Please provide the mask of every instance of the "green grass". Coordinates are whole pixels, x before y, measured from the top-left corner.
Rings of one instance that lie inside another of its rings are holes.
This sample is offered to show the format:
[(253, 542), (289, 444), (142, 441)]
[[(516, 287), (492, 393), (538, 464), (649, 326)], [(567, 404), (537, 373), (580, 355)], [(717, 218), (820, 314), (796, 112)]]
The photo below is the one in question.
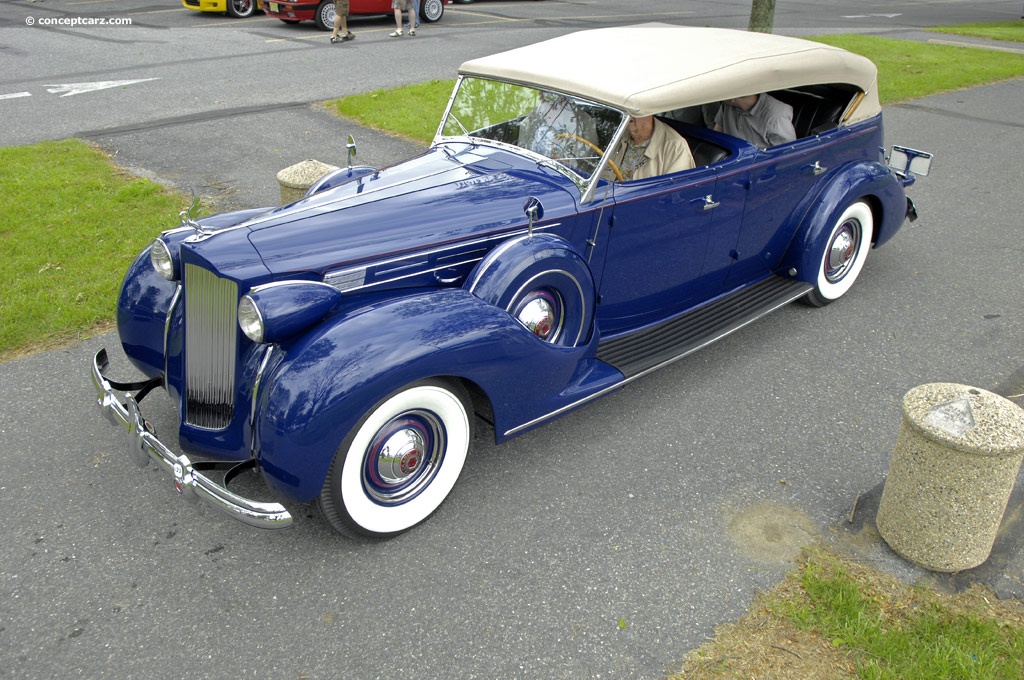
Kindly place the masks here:
[(872, 36), (845, 35), (817, 36), (814, 40), (842, 48), (869, 58), (878, 66), (879, 93), (881, 104), (887, 105), (921, 97), (943, 91), (955, 90), (1024, 76), (1024, 55), (1012, 54), (982, 49), (917, 43)]
[(987, 23), (973, 23), (925, 29), (931, 32), (974, 37), (996, 40), (1019, 42), (1024, 42), (1024, 21), (1018, 21)]
[(896, 598), (876, 588), (870, 579), (849, 569), (837, 560), (818, 558), (806, 562), (799, 576), (803, 597), (789, 597), (768, 602), (768, 609), (803, 629), (810, 630), (853, 657), (858, 677), (868, 679), (937, 678), (1021, 678), (1024, 673), (1024, 631), (976, 611), (944, 602), (927, 591), (899, 592)]
[(436, 80), (389, 90), (382, 90), (349, 96), (326, 103), (328, 109), (344, 117), (357, 121), (366, 126), (424, 143), (429, 143), (433, 138), (452, 91), (454, 80)]
[(22, 350), (63, 342), (110, 323), (122, 275), (135, 255), (162, 230), (178, 223), (177, 214), (183, 207), (183, 199), (150, 181), (127, 176), (116, 169), (104, 155), (80, 141), (69, 140), (25, 146), (0, 148), (0, 296), (0, 360)]

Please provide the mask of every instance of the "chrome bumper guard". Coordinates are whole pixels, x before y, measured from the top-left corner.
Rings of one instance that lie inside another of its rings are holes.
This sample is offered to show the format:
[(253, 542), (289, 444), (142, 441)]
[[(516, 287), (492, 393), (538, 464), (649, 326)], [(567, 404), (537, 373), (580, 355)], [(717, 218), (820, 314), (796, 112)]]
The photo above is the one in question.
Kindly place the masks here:
[[(240, 463), (204, 462), (193, 462), (185, 455), (177, 455), (161, 442), (140, 412), (139, 402), (160, 379), (139, 383), (124, 384), (108, 380), (103, 374), (109, 364), (106, 350), (102, 349), (94, 357), (92, 375), (97, 392), (100, 411), (113, 424), (126, 430), (128, 454), (139, 467), (145, 467), (150, 459), (154, 459), (172, 473), (176, 490), (190, 501), (201, 499), (234, 518), (251, 526), (267, 529), (283, 528), (291, 525), (293, 517), (281, 504), (249, 500), (230, 491), (226, 487), (232, 477), (254, 465), (253, 461)], [(199, 471), (213, 469), (228, 469), (222, 486)], [(116, 391), (126, 392), (124, 404), (117, 397)], [(126, 390), (139, 390), (134, 397)]]

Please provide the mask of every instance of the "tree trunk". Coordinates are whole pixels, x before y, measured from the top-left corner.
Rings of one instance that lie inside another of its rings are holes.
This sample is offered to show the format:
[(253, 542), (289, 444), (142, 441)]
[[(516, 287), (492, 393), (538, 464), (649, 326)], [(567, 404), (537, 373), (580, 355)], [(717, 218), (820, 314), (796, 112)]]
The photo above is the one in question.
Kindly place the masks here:
[(773, 25), (776, 0), (753, 0), (748, 31), (770, 33), (773, 31)]

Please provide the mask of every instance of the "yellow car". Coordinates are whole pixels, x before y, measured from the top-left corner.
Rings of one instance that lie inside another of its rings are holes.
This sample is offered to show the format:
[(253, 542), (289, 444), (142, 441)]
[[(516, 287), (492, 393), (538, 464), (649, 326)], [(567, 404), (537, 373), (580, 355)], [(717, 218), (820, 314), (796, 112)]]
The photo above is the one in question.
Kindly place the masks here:
[(262, 11), (262, 4), (260, 0), (181, 0), (185, 8), (198, 11), (227, 13), (230, 17), (242, 18), (252, 16), (258, 11)]

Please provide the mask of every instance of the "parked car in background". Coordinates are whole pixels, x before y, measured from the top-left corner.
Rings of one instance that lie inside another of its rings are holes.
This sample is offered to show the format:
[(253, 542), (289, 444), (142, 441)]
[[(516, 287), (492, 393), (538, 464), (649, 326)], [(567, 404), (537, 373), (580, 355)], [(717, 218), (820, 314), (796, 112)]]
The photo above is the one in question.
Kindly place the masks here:
[[(324, 176), (297, 202), (191, 219), (161, 234), (128, 268), (117, 303), (118, 332), (124, 352), (146, 379), (121, 383), (109, 379), (106, 351), (97, 353), (91, 369), (101, 411), (127, 432), (128, 450), (138, 464), (154, 459), (172, 472), (177, 489), (254, 526), (281, 527), (293, 521), (285, 504), (313, 502), (333, 528), (346, 535), (394, 536), (429, 518), (453, 489), (469, 452), (477, 416), (492, 425), (498, 443), (541, 426), (727, 335), (793, 300), (823, 307), (849, 293), (872, 247), (883, 246), (916, 211), (904, 189), (928, 169), (930, 155), (898, 146), (886, 159), (875, 67), (869, 60), (832, 46), (776, 35), (719, 29), (650, 25), (588, 30), (464, 63), (430, 149), (385, 169), (351, 165)], [(791, 106), (797, 139), (763, 149), (707, 126), (706, 111), (724, 101), (766, 91)], [(687, 142), (696, 167), (639, 179), (624, 177), (621, 145), (633, 124), (649, 115)], [(180, 455), (153, 431), (138, 402), (159, 386), (178, 404)], [(277, 498), (251, 500), (227, 489), (238, 471), (256, 470)], [(825, 310), (821, 323), (843, 323), (842, 306)], [(572, 121), (572, 126), (542, 128), (541, 120)], [(232, 468), (221, 481), (209, 471), (223, 465)], [(571, 484), (586, 485), (585, 469)]]
[[(335, 0), (269, 0), (263, 3), (266, 14), (289, 24), (299, 23), (300, 21), (311, 20), (322, 30), (332, 30), (335, 16)], [(350, 16), (359, 15), (394, 15), (390, 0), (350, 0)], [(445, 0), (420, 0), (419, 15), (423, 22), (431, 23), (439, 21), (443, 17)]]
[(225, 13), (232, 17), (243, 18), (251, 16), (262, 9), (260, 0), (182, 0), (183, 6), (188, 9), (205, 12), (214, 12)]

